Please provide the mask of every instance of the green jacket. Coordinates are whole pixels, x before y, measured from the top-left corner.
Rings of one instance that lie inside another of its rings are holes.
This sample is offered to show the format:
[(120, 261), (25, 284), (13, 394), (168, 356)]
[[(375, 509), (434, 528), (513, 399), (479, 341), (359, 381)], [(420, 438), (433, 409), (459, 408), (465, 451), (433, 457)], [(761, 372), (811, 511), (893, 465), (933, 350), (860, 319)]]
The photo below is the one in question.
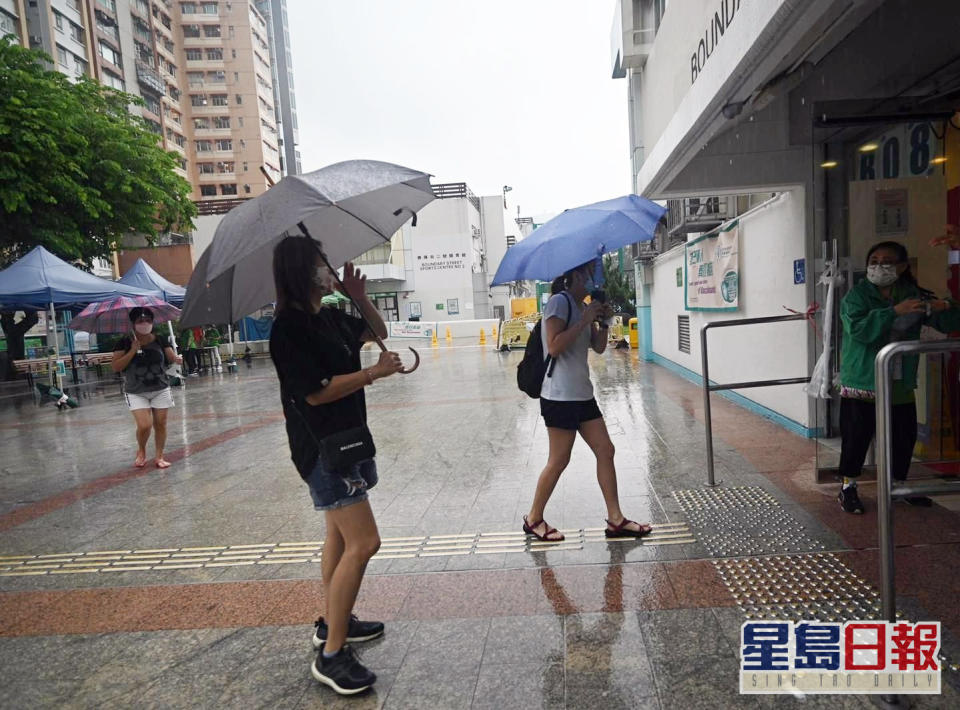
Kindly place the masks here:
[[(884, 298), (877, 287), (864, 278), (842, 300), (840, 314), (843, 330), (840, 375), (841, 385), (875, 392), (875, 360), (879, 350), (894, 340), (914, 340), (919, 338), (921, 326), (925, 324), (946, 333), (960, 329), (960, 311), (955, 304), (948, 310), (921, 317), (907, 318), (897, 324), (907, 326), (900, 332), (894, 333), (894, 323), (898, 317), (894, 310), (895, 305), (906, 299), (920, 297), (920, 291), (912, 284), (899, 281), (894, 284), (890, 299)], [(899, 404), (913, 401), (917, 380), (919, 355), (903, 355), (900, 379), (894, 379), (893, 402)]]

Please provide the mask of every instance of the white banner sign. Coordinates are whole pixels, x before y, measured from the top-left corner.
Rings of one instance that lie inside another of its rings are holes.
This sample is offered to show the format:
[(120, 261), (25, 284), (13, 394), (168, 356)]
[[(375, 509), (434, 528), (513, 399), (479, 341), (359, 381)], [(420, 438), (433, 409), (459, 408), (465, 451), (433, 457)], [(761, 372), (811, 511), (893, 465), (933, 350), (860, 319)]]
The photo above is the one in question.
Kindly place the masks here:
[(390, 329), (389, 336), (401, 338), (430, 338), (436, 329), (436, 322), (431, 322), (392, 321), (389, 323)]
[(733, 311), (738, 309), (740, 280), (738, 258), (738, 226), (736, 221), (685, 245), (685, 309), (692, 311)]

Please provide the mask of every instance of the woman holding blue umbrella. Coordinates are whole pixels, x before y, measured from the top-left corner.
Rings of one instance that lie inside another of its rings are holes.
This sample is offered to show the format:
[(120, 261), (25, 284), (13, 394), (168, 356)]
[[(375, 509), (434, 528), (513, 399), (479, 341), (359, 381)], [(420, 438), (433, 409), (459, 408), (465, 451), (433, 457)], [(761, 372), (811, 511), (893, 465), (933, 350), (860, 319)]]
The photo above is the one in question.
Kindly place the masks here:
[(614, 457), (615, 450), (594, 395), (589, 373), (588, 353), (591, 348), (597, 353), (603, 353), (607, 345), (608, 331), (604, 321), (613, 315), (610, 306), (596, 299), (586, 306), (583, 301), (594, 288), (593, 275), (597, 262), (590, 261), (567, 272), (552, 283), (552, 295), (544, 310), (542, 327), (543, 349), (555, 362), (541, 387), (540, 406), (549, 437), (548, 461), (539, 478), (530, 511), (524, 517), (523, 531), (543, 541), (558, 542), (564, 540), (564, 535), (544, 521), (544, 510), (561, 475), (569, 463), (572, 449), (578, 433), (592, 450), (597, 459), (597, 477), (607, 510), (607, 538), (641, 537), (652, 531), (650, 526), (627, 519), (620, 508)]

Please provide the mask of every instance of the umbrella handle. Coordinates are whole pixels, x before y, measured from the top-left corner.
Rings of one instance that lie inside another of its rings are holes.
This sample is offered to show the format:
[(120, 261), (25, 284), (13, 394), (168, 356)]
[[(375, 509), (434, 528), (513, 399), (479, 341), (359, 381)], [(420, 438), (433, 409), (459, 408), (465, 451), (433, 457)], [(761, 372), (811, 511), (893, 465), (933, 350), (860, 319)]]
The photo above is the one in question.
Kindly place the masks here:
[[(411, 374), (420, 366), (420, 357), (417, 351), (413, 347), (408, 347), (415, 357), (415, 361), (413, 366), (409, 368), (404, 368), (400, 370), (400, 374)], [(381, 338), (377, 336), (375, 341), (379, 346), (383, 352), (387, 352), (388, 349)]]

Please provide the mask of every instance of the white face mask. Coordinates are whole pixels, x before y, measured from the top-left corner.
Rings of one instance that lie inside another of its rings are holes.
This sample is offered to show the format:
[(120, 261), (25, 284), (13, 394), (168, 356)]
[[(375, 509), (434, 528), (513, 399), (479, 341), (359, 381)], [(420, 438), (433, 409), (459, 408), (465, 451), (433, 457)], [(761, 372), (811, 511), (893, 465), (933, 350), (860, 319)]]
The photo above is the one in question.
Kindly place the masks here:
[(134, 325), (135, 331), (139, 334), (146, 335), (151, 333), (153, 329), (153, 324), (149, 322), (139, 322)]
[(866, 275), (868, 280), (873, 284), (882, 288), (893, 284), (898, 278), (896, 265), (886, 264), (875, 264), (868, 266)]

